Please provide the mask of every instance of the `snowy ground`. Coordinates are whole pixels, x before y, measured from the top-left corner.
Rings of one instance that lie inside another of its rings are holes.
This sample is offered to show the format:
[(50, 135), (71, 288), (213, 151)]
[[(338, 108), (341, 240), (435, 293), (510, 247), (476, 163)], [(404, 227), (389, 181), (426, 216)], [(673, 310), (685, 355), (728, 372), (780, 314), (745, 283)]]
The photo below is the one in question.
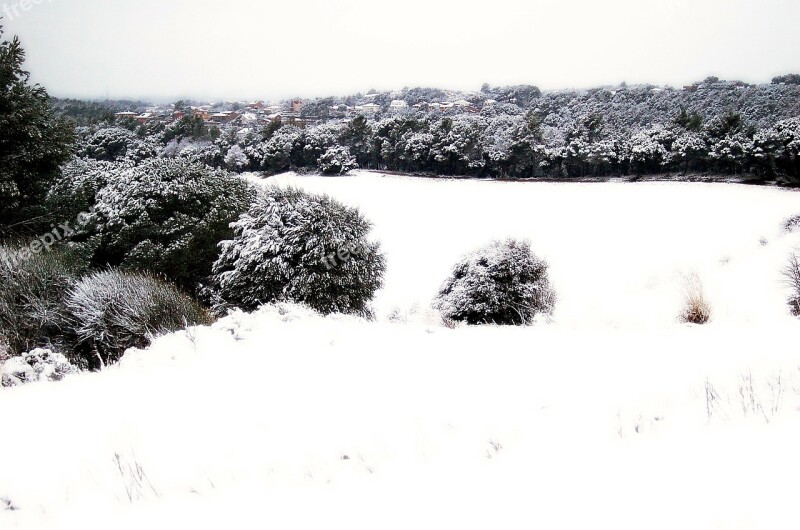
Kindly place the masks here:
[[(343, 178), (280, 176), (271, 181), (326, 192), (361, 209), (373, 222), (388, 258), (387, 284), (376, 300), (379, 322), (369, 323), (346, 317), (321, 318), (296, 307), (266, 308), (253, 315), (235, 314), (212, 326), (161, 338), (150, 350), (130, 352), (119, 366), (100, 374), (83, 374), (64, 381), (0, 391), (0, 529), (213, 528), (797, 528), (800, 422), (799, 323), (787, 315), (779, 272), (800, 234), (782, 234), (781, 221), (800, 210), (796, 192), (723, 184), (549, 184), (424, 180), (361, 174)], [(443, 328), (425, 309), (454, 262), (466, 252), (497, 237), (526, 237), (549, 264), (560, 302), (552, 322), (529, 328)], [(698, 273), (715, 312), (711, 324), (701, 327), (678, 324), (683, 274)]]

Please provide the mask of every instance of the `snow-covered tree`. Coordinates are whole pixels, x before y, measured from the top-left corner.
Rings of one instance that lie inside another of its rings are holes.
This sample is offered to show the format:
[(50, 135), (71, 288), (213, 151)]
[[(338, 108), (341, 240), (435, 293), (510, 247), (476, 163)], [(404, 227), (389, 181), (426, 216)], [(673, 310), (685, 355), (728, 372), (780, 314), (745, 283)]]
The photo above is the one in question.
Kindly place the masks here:
[(433, 304), (445, 318), (470, 324), (524, 325), (532, 323), (536, 315), (552, 313), (555, 302), (555, 294), (550, 285), (547, 272), (547, 264), (532, 253), (528, 241), (505, 240), (495, 242), (466, 256), (456, 264), (450, 277), (446, 280)]
[(228, 169), (239, 172), (249, 164), (249, 160), (243, 149), (238, 145), (234, 144), (229, 148), (225, 157), (225, 163)]
[(671, 161), (683, 167), (684, 174), (688, 172), (691, 166), (699, 161), (703, 160), (708, 154), (708, 147), (702, 135), (696, 132), (685, 132), (676, 138), (672, 146), (671, 157)]
[(293, 155), (296, 145), (299, 145), (302, 134), (301, 129), (290, 125), (281, 127), (273, 133), (271, 137), (259, 146), (257, 150), (261, 153), (262, 161), (262, 168), (272, 172), (278, 172), (285, 171), (291, 168), (293, 159)]
[(217, 243), (231, 235), (229, 224), (248, 208), (253, 192), (248, 184), (223, 170), (214, 170), (196, 162), (179, 159), (154, 159), (137, 166), (123, 167), (97, 192), (95, 208), (89, 223), (79, 236), (93, 242), (94, 254), (92, 260), (95, 266), (118, 265), (128, 269), (152, 271), (165, 276), (186, 289), (192, 290), (207, 277), (217, 256)]
[(297, 189), (270, 188), (260, 194), (248, 212), (233, 224), (235, 238), (222, 243), (220, 257), (214, 265), (214, 284), (223, 303), (251, 311), (263, 304), (279, 301), (303, 303), (322, 313), (365, 313), (376, 290), (381, 287), (385, 268), (385, 261), (378, 244), (367, 239), (372, 226), (356, 209), (343, 205), (327, 196), (311, 194)]
[(84, 156), (97, 160), (110, 161), (116, 161), (125, 158), (130, 148), (139, 140), (136, 134), (127, 129), (120, 127), (105, 127), (99, 129), (87, 138), (83, 151)]
[[(3, 31), (0, 25), (0, 235), (7, 230), (13, 231), (23, 228), (38, 231), (39, 225), (48, 226), (49, 219), (42, 207), (44, 197), (53, 178), (57, 175), (59, 166), (70, 157), (74, 135), (72, 127), (64, 120), (54, 116), (48, 94), (43, 87), (29, 84), (29, 74), (22, 69), (25, 54), (17, 37), (9, 41), (2, 40)], [(35, 223), (36, 219), (46, 222)]]
[(359, 168), (356, 159), (350, 152), (348, 147), (340, 146), (335, 146), (327, 149), (323, 155), (317, 161), (319, 170), (324, 174), (328, 175), (341, 174), (345, 174), (354, 169)]

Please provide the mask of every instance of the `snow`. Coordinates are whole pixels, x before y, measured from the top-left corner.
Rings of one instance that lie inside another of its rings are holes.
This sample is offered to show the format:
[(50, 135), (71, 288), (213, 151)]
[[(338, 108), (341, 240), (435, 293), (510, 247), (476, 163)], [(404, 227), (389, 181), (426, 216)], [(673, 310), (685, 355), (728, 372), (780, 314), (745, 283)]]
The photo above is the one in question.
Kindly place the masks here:
[[(100, 373), (0, 390), (3, 430), (0, 436), (0, 529), (270, 528), (736, 528), (797, 528), (795, 479), (800, 471), (796, 452), (800, 438), (800, 358), (791, 344), (800, 337), (800, 322), (788, 316), (779, 272), (800, 234), (780, 232), (782, 221), (800, 210), (794, 191), (718, 184), (555, 184), (410, 179), (362, 172), (348, 178), (284, 175), (265, 181), (327, 193), (359, 208), (373, 222), (388, 259), (387, 282), (376, 299), (377, 323), (341, 316), (321, 317), (295, 306), (266, 307), (251, 315), (235, 313), (213, 325), (162, 337), (149, 350), (128, 352), (120, 364)], [(459, 257), (495, 238), (529, 238), (534, 252), (549, 262), (551, 280), (560, 298), (552, 322), (526, 328), (481, 327), (446, 329), (425, 309)], [(695, 271), (702, 281), (715, 314), (705, 327), (677, 323), (683, 275)]]

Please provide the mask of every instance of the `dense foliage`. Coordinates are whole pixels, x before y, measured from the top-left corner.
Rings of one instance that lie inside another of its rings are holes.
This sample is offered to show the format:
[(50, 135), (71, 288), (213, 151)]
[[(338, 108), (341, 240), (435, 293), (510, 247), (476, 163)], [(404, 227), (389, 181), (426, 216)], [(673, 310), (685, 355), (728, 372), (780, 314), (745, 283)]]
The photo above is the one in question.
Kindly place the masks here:
[(378, 244), (367, 239), (371, 226), (357, 210), (346, 206), (326, 196), (312, 194), (296, 189), (271, 188), (259, 195), (249, 211), (234, 224), (235, 238), (223, 243), (220, 257), (214, 265), (215, 283), (223, 303), (249, 310), (270, 302), (290, 301), (305, 304), (323, 313), (367, 313), (368, 303), (382, 284), (385, 262)]
[(64, 342), (64, 326), (63, 297), (86, 269), (86, 264), (78, 252), (62, 246), (56, 249), (32, 251), (30, 246), (16, 245), (0, 245), (0, 342), (13, 354), (19, 354), (40, 346), (61, 346)]
[(111, 265), (130, 270), (147, 270), (162, 275), (186, 289), (192, 290), (207, 278), (218, 253), (217, 243), (231, 235), (230, 223), (248, 208), (252, 195), (251, 186), (222, 170), (214, 170), (195, 162), (179, 159), (154, 159), (136, 166), (126, 165), (116, 167), (114, 174), (96, 194), (94, 208), (87, 226), (82, 229), (79, 238), (88, 241), (93, 250), (92, 264), (97, 267)]
[[(269, 173), (307, 169), (335, 175), (354, 167), (431, 174), (505, 178), (589, 178), (623, 175), (701, 174), (728, 175), (799, 184), (800, 88), (792, 75), (777, 78), (773, 84), (753, 85), (711, 77), (682, 89), (625, 85), (577, 91), (540, 92), (535, 86), (491, 87), (485, 84), (479, 92), (454, 93), (430, 88), (407, 88), (400, 91), (305, 100), (301, 114), (310, 123), (241, 121), (217, 127), (190, 114), (170, 123), (136, 126), (111, 122), (80, 129), (84, 156), (102, 160), (123, 160), (137, 163), (152, 157), (176, 157), (234, 171), (263, 171)], [(365, 116), (337, 110), (368, 102), (380, 110)], [(232, 104), (217, 104), (217, 110), (239, 107)], [(403, 102), (398, 111), (391, 102)]]
[(551, 313), (555, 303), (555, 294), (550, 285), (547, 272), (547, 264), (532, 253), (528, 242), (512, 240), (494, 242), (488, 246), (469, 254), (456, 264), (451, 275), (442, 286), (434, 304), (444, 317), (454, 321), (472, 324), (522, 325), (532, 323), (537, 315)]
[[(15, 36), (11, 41), (0, 40), (0, 234), (11, 232), (36, 232), (41, 226), (47, 226), (47, 213), (42, 207), (45, 194), (61, 163), (65, 162), (71, 154), (73, 135), (72, 127), (64, 120), (55, 116), (50, 105), (50, 100), (44, 88), (29, 83), (29, 75), (23, 68), (25, 54)], [(0, 39), (3, 33), (0, 26)]]

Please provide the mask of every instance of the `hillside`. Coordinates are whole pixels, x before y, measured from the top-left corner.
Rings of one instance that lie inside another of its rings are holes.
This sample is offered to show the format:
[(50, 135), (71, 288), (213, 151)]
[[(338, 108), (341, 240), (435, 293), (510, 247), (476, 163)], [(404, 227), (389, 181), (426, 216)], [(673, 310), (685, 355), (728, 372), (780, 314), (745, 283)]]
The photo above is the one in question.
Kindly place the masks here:
[[(339, 526), (373, 528), (501, 526), (505, 528), (613, 526), (620, 529), (729, 528), (791, 528), (796, 520), (795, 498), (783, 480), (800, 472), (793, 455), (800, 440), (798, 357), (790, 345), (800, 337), (800, 324), (788, 315), (780, 272), (800, 235), (781, 230), (782, 221), (798, 210), (795, 191), (720, 184), (534, 184), (401, 178), (364, 174), (334, 179), (287, 174), (258, 182), (327, 192), (363, 210), (375, 223), (374, 236), (383, 242), (389, 265), (385, 286), (376, 299), (377, 321), (341, 316), (323, 317), (293, 305), (266, 306), (252, 315), (236, 312), (209, 327), (197, 327), (160, 338), (148, 350), (130, 350), (116, 367), (72, 376), (59, 383), (39, 383), (0, 391), (5, 428), (0, 440), (0, 497), (12, 509), (0, 510), (0, 527), (7, 529), (128, 528), (186, 526), (194, 529)], [(444, 327), (426, 307), (455, 259), (488, 239), (509, 236), (528, 237), (537, 253), (548, 259), (559, 301), (552, 319), (530, 327)], [(704, 327), (678, 323), (683, 277), (692, 270), (700, 276), (713, 309), (712, 321)]]

